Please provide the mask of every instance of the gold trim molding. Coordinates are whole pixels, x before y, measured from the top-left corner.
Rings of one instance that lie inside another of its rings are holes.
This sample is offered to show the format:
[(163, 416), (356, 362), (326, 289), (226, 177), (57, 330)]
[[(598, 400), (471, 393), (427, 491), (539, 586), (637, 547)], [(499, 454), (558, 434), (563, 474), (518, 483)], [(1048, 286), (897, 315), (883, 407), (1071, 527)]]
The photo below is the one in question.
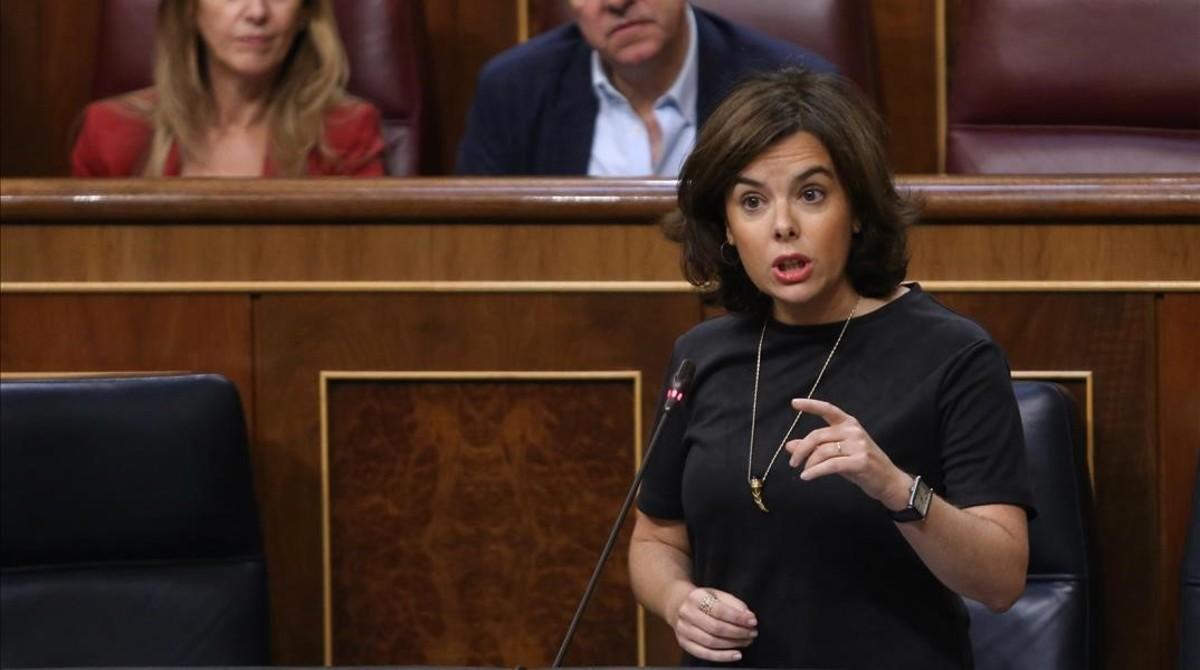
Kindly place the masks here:
[[(0, 282), (0, 294), (107, 293), (413, 293), (683, 293), (698, 292), (697, 288), (683, 281), (221, 281), (73, 282)], [(1002, 280), (918, 281), (928, 292), (952, 293), (979, 292), (1187, 293), (1200, 291), (1200, 281), (1012, 281)]]
[(529, 4), (531, 0), (515, 0), (517, 21), (516, 40), (518, 44), (528, 41), (530, 34), (530, 9)]
[(20, 371), (12, 372), (0, 371), (0, 380), (5, 381), (69, 380), (84, 380), (110, 378), (154, 377), (194, 374), (187, 371), (179, 371), (167, 370), (163, 371), (153, 370), (123, 370), (121, 371), (60, 371), (32, 372)]
[[(637, 370), (593, 371), (430, 371), (321, 370), (318, 375), (320, 424), (321, 531), (322, 535), (322, 604), (324, 665), (329, 668), (333, 665), (330, 499), (328, 388), (331, 382), (348, 381), (475, 381), (484, 382), (507, 381), (630, 381), (633, 386), (632, 397), (634, 459), (631, 472), (635, 475), (643, 457), (641, 404), (642, 400), (642, 373)], [(639, 667), (646, 667), (646, 632), (644, 608), (638, 603), (636, 615), (637, 660)]]

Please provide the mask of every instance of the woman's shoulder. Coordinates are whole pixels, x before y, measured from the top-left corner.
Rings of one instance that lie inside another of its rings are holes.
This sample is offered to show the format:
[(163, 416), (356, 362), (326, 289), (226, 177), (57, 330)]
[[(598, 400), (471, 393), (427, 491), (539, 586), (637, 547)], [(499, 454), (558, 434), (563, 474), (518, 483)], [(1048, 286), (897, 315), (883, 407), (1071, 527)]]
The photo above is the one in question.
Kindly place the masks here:
[(348, 127), (356, 128), (372, 124), (376, 125), (380, 124), (381, 114), (377, 107), (370, 102), (363, 99), (348, 95), (329, 107), (325, 115), (325, 124), (329, 130)]
[(104, 123), (118, 128), (127, 126), (136, 129), (149, 129), (152, 125), (152, 115), (157, 102), (157, 95), (153, 88), (147, 88), (91, 102), (86, 107), (84, 113), (84, 123)]
[(129, 176), (135, 173), (139, 162), (143, 159), (153, 132), (153, 113), (157, 98), (154, 89), (149, 88), (92, 102), (84, 109), (81, 126), (72, 153), (72, 171), (75, 176)]
[(682, 349), (703, 349), (715, 344), (727, 344), (738, 337), (749, 336), (756, 337), (758, 333), (754, 325), (762, 322), (747, 314), (737, 313), (726, 313), (703, 321), (691, 328), (678, 338), (676, 346)]
[(914, 283), (908, 285), (909, 291), (881, 309), (865, 316), (871, 322), (869, 330), (878, 341), (886, 342), (902, 347), (912, 356), (928, 354), (935, 360), (944, 361), (983, 347), (995, 347), (994, 339), (983, 326), (971, 318), (946, 305)]
[(379, 176), (384, 173), (382, 160), (385, 147), (382, 132), (380, 111), (372, 104), (362, 99), (346, 96), (330, 107), (325, 113), (324, 132), (325, 144), (333, 155), (326, 160), (309, 164), (309, 174)]

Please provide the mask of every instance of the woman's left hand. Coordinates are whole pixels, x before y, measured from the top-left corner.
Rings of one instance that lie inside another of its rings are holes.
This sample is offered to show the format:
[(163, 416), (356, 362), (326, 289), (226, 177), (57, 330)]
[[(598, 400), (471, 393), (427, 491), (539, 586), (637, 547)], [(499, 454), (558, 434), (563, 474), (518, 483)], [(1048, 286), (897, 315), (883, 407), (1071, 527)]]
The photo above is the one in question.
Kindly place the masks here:
[(794, 409), (820, 416), (830, 425), (810, 431), (804, 438), (787, 441), (785, 448), (790, 453), (789, 466), (802, 469), (800, 479), (809, 480), (831, 474), (839, 474), (860, 487), (865, 493), (894, 511), (906, 506), (912, 478), (894, 465), (890, 459), (855, 418), (834, 405), (823, 401), (808, 399), (794, 399), (791, 404)]

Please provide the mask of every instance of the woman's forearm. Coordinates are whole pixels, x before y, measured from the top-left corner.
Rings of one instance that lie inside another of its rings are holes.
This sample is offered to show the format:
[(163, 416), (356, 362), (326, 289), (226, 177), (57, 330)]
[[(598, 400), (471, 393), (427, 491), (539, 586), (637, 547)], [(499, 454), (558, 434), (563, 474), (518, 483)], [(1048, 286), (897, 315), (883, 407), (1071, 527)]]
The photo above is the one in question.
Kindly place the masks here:
[(638, 537), (636, 530), (630, 546), (629, 561), (632, 588), (636, 598), (645, 607), (674, 627), (680, 604), (694, 588), (691, 578), (691, 560), (687, 553), (677, 547), (652, 537)]
[[(1013, 505), (989, 505), (960, 509), (935, 495), (924, 520), (897, 524), (902, 534), (926, 565), (947, 587), (963, 596), (976, 600), (997, 612), (1007, 610), (1024, 590), (1028, 558), (1028, 538), (1025, 511)], [(887, 505), (896, 510), (904, 505), (893, 502)]]

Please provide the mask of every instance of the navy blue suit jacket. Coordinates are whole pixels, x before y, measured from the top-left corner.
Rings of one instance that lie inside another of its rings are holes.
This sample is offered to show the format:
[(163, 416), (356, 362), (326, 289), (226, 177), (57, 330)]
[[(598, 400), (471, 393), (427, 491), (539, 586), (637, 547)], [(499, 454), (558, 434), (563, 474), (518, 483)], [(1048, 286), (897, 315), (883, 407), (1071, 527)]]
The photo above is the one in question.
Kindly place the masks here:
[[(591, 49), (574, 23), (555, 29), (504, 52), (487, 62), (480, 75), (465, 134), (460, 144), (456, 172), (466, 175), (587, 175), (598, 102), (591, 80)], [(732, 85), (751, 72), (794, 66), (831, 73), (836, 68), (815, 54), (739, 26), (703, 10), (695, 9), (698, 39), (698, 121), (701, 125)]]

